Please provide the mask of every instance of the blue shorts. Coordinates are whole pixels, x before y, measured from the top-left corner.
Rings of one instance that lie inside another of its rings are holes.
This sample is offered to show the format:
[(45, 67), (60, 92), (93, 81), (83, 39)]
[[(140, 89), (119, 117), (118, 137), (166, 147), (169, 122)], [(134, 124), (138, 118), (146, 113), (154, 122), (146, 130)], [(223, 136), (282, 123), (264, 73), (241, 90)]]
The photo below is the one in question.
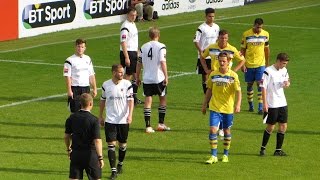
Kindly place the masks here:
[(265, 66), (261, 66), (257, 68), (247, 68), (247, 72), (245, 74), (245, 81), (248, 82), (261, 81), (263, 73), (265, 69)]
[(219, 113), (214, 111), (210, 111), (209, 124), (210, 127), (214, 126), (215, 127), (219, 127), (220, 123), (222, 123), (222, 128), (224, 129), (231, 128), (231, 127), (233, 124), (233, 114), (229, 114)]

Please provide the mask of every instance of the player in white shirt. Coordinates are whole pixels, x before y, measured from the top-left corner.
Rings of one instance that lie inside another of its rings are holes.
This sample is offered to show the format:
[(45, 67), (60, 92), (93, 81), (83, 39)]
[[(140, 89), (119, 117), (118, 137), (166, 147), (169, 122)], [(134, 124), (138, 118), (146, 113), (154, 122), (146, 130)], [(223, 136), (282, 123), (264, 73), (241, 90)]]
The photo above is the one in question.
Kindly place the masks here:
[(275, 156), (286, 156), (286, 153), (282, 151), (282, 147), (285, 133), (287, 129), (287, 125), (288, 111), (286, 98), (284, 92), (284, 88), (288, 88), (290, 86), (290, 82), (288, 72), (285, 66), (288, 64), (289, 58), (286, 53), (278, 53), (276, 63), (266, 68), (263, 74), (262, 79), (260, 86), (262, 88), (262, 92), (263, 106), (264, 116), (268, 116), (266, 122), (267, 126), (264, 132), (260, 154), (261, 156), (265, 155), (266, 146), (269, 140), (271, 134), (275, 127), (276, 122), (279, 125), (277, 134), (276, 149), (274, 153)]
[(153, 133), (154, 131), (150, 124), (152, 100), (152, 95), (158, 95), (160, 103), (158, 108), (159, 118), (159, 122), (157, 130), (162, 131), (170, 130), (171, 129), (164, 124), (164, 120), (166, 112), (166, 88), (168, 84), (168, 77), (166, 61), (166, 46), (159, 42), (160, 34), (160, 30), (154, 26), (149, 29), (149, 36), (151, 40), (143, 45), (140, 50), (140, 60), (138, 61), (136, 75), (137, 84), (139, 85), (141, 84), (140, 75), (141, 69), (143, 65), (143, 89), (145, 97), (144, 110), (144, 115), (146, 126), (146, 133)]
[[(106, 141), (108, 145), (108, 156), (111, 169), (112, 173), (111, 174), (110, 179), (114, 179), (118, 174), (122, 173), (122, 167), (126, 152), (127, 141), (129, 129), (129, 124), (131, 124), (134, 105), (132, 85), (130, 81), (123, 79), (124, 71), (122, 65), (118, 64), (112, 66), (112, 79), (104, 82), (102, 86), (102, 93), (100, 103), (99, 119), (102, 126), (106, 127), (105, 128)], [(119, 143), (119, 151), (118, 164), (116, 168), (116, 157), (115, 148), (117, 140)], [(106, 109), (106, 116), (104, 120), (103, 113)]]
[(132, 80), (133, 90), (134, 94), (134, 98), (135, 104), (140, 104), (142, 103), (136, 96), (138, 89), (135, 78), (137, 60), (138, 56), (138, 31), (135, 22), (135, 20), (137, 16), (137, 12), (135, 8), (129, 7), (127, 11), (127, 18), (123, 23), (121, 26), (120, 31), (120, 61), (121, 65), (125, 68), (125, 76), (124, 78), (128, 80)]
[[(197, 67), (197, 72), (198, 74), (202, 74), (202, 86), (204, 94), (206, 93), (206, 87), (207, 75), (202, 66), (200, 60), (201, 53), (211, 44), (212, 44), (216, 43), (218, 36), (219, 31), (220, 29), (218, 25), (214, 23), (215, 14), (215, 10), (212, 8), (207, 8), (205, 11), (205, 15), (206, 21), (199, 26), (195, 34), (194, 40), (193, 41), (197, 50), (198, 54)], [(210, 70), (211, 68), (211, 59), (209, 55), (206, 59), (207, 67), (209, 67)]]
[(95, 74), (92, 62), (90, 57), (84, 54), (86, 47), (86, 40), (82, 39), (77, 39), (75, 43), (75, 54), (67, 58), (64, 64), (64, 70), (63, 75), (65, 78), (68, 100), (68, 105), (71, 112), (77, 112), (80, 108), (80, 95), (84, 93), (90, 93), (90, 85), (93, 90), (92, 94), (94, 98), (97, 94), (97, 90), (96, 85)]

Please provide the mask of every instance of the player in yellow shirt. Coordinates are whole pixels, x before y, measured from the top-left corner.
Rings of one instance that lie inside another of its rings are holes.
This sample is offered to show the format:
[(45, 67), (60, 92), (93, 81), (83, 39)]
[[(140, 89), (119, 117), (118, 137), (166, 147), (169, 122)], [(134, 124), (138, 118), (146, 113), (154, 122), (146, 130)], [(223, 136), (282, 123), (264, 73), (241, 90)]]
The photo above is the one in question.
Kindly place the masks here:
[[(211, 147), (211, 155), (210, 159), (205, 162), (208, 164), (210, 164), (218, 162), (217, 153), (217, 143), (218, 145), (217, 133), (219, 125), (221, 122), (224, 132), (224, 154), (222, 157), (222, 162), (228, 162), (228, 156), (231, 140), (231, 127), (233, 124), (233, 113), (240, 112), (241, 100), (241, 91), (240, 82), (238, 76), (235, 72), (230, 69), (229, 64), (231, 62), (231, 58), (226, 52), (222, 52), (218, 55), (218, 59), (220, 67), (211, 73), (208, 78), (207, 83), (207, 89), (205, 97), (203, 102), (202, 109), (202, 113), (206, 115), (207, 104), (209, 103), (210, 116), (209, 119), (210, 128), (209, 139)], [(234, 106), (236, 101), (236, 106)]]
[[(227, 52), (231, 60), (228, 67), (232, 67), (232, 59), (236, 59), (238, 63), (236, 67), (232, 70), (237, 71), (245, 64), (245, 60), (244, 58), (238, 50), (233, 46), (228, 43), (228, 32), (225, 30), (221, 30), (220, 29), (218, 38), (217, 43), (211, 44), (204, 50), (200, 57), (200, 61), (202, 65), (202, 66), (207, 74), (208, 76), (211, 72), (211, 71), (218, 70), (219, 68), (218, 55), (222, 52)], [(206, 63), (205, 58), (208, 56), (212, 57), (211, 58), (211, 70), (208, 67)]]
[(254, 20), (254, 27), (248, 30), (243, 33), (241, 44), (241, 53), (245, 56), (246, 62), (243, 70), (245, 73), (245, 80), (247, 83), (247, 97), (249, 105), (249, 111), (254, 112), (253, 97), (254, 94), (253, 87), (254, 82), (256, 82), (258, 91), (257, 93), (259, 105), (258, 103), (258, 114), (263, 114), (262, 107), (262, 98), (261, 87), (259, 87), (259, 82), (261, 81), (263, 73), (265, 68), (269, 63), (269, 56), (270, 52), (269, 45), (269, 33), (262, 29), (263, 25), (263, 19), (258, 18)]

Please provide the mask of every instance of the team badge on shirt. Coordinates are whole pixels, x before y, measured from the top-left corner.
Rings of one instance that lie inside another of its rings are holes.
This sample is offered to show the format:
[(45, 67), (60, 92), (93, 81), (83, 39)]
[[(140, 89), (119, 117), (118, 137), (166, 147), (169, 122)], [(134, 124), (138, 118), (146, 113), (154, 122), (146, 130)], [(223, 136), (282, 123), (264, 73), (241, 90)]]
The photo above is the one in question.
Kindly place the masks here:
[(68, 73), (69, 69), (68, 68), (64, 68), (64, 73)]
[(122, 36), (122, 39), (126, 39), (126, 35), (124, 33)]

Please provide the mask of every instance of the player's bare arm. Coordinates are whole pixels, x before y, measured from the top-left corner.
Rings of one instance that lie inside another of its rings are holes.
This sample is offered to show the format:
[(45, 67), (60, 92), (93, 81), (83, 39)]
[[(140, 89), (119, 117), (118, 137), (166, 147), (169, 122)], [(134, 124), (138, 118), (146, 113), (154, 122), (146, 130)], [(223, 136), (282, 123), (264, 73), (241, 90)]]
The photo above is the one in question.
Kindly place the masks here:
[(92, 96), (95, 97), (96, 97), (97, 93), (96, 81), (95, 76), (95, 75), (91, 75), (89, 78), (90, 83), (92, 90)]
[(103, 114), (105, 107), (106, 100), (100, 100), (99, 109), (99, 120), (101, 127), (104, 127), (104, 121)]
[(234, 112), (237, 113), (239, 113), (241, 111), (241, 107), (242, 95), (241, 90), (238, 90), (237, 92), (236, 90), (236, 94), (237, 100)]
[(127, 47), (127, 43), (125, 42), (121, 42), (122, 49), (125, 59), (125, 64), (128, 68), (130, 65), (130, 61), (128, 52)]

